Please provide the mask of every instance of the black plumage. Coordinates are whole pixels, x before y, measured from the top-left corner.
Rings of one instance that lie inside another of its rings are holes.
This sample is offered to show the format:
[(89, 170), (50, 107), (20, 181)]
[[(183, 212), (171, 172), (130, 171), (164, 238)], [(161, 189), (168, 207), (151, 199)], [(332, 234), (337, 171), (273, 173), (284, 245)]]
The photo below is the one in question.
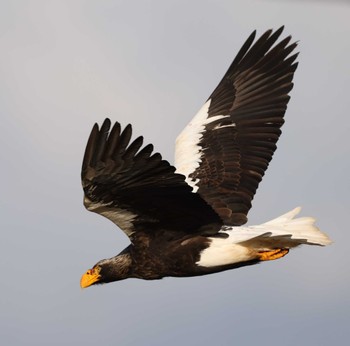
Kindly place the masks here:
[(283, 27), (274, 33), (270, 30), (263, 34), (251, 48), (255, 35), (254, 31), (241, 49), (223, 78), (210, 97), (209, 118), (223, 114), (229, 117), (207, 124), (200, 143), (203, 149), (200, 166), (190, 177), (198, 182), (198, 192), (216, 211), (226, 225), (241, 225), (247, 223), (247, 214), (251, 206), (251, 202), (276, 148), (276, 143), (281, 133), (280, 127), (284, 124), (284, 116), (289, 98), (288, 94), (293, 86), (292, 79), (297, 66), (295, 60), (298, 54), (287, 57), (296, 47), (296, 43), (289, 44), (291, 37), (287, 37), (270, 50), (282, 32)]
[[(292, 234), (277, 236), (263, 230), (260, 234), (235, 243), (235, 251), (228, 248), (227, 241), (233, 232), (246, 222), (252, 199), (274, 153), (293, 84), (292, 79), (297, 66), (296, 60), (297, 54), (290, 55), (297, 45), (288, 37), (275, 44), (282, 33), (283, 27), (276, 31), (268, 30), (253, 44), (255, 37), (254, 31), (244, 44), (226, 73), (207, 101), (207, 114), (202, 110), (197, 121), (199, 132), (197, 141), (190, 138), (193, 153), (186, 153), (186, 143), (179, 142), (182, 157), (194, 154), (198, 159), (185, 175), (179, 173), (158, 153), (154, 153), (152, 144), (144, 145), (142, 136), (132, 140), (132, 127), (128, 124), (123, 131), (117, 121), (111, 129), (111, 121), (107, 118), (100, 128), (95, 124), (88, 140), (82, 166), (82, 181), (85, 197), (84, 203), (87, 209), (107, 217), (122, 229), (130, 239), (131, 244), (117, 256), (99, 262), (83, 276), (81, 283), (82, 287), (133, 277), (147, 279), (157, 279), (167, 276), (196, 276), (252, 264), (263, 260), (280, 258), (288, 252), (288, 248), (305, 243), (305, 239), (292, 240)], [(193, 130), (189, 127), (184, 138)]]
[[(209, 205), (197, 194), (192, 193), (192, 188), (186, 183), (183, 175), (175, 173), (175, 168), (162, 158), (159, 153), (152, 154), (154, 146), (148, 145), (140, 150), (144, 139), (140, 136), (130, 143), (132, 130), (130, 124), (121, 132), (119, 123), (116, 123), (110, 132), (110, 120), (106, 119), (99, 131), (97, 124), (93, 127), (86, 149), (83, 161), (82, 176), (82, 182), (85, 195), (85, 205), (87, 209), (101, 213), (102, 210), (114, 214), (114, 221), (119, 227), (124, 228), (118, 221), (118, 216), (122, 221), (125, 217), (123, 211), (135, 215), (131, 226), (125, 230), (128, 235), (141, 231), (154, 233), (156, 229), (164, 229), (181, 233), (199, 233), (202, 227), (209, 225), (216, 225), (214, 233), (218, 231), (222, 223), (221, 219)], [(119, 212), (114, 211), (119, 208)]]

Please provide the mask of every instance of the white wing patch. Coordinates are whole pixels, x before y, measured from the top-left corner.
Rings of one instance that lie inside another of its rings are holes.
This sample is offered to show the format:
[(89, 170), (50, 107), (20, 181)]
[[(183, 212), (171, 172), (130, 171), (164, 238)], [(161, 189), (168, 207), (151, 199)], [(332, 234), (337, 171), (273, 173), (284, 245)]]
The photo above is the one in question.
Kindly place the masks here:
[(175, 156), (175, 165), (177, 169), (176, 172), (186, 176), (186, 182), (192, 187), (194, 192), (198, 191), (197, 182), (199, 182), (188, 177), (189, 175), (195, 171), (199, 167), (201, 160), (202, 148), (199, 144), (206, 125), (217, 120), (229, 117), (228, 115), (219, 115), (208, 118), (208, 112), (211, 102), (210, 98), (202, 107), (195, 116), (176, 139)]
[(236, 127), (236, 124), (234, 123), (231, 124), (223, 125), (220, 124), (215, 126), (213, 129), (214, 130), (225, 128), (230, 127)]

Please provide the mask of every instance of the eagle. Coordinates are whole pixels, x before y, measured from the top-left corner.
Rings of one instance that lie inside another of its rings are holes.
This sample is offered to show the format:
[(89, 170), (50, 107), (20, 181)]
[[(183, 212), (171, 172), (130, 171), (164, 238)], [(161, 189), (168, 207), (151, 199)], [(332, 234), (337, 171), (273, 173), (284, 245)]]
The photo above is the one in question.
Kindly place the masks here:
[(311, 217), (297, 217), (300, 207), (270, 221), (257, 226), (245, 226), (253, 198), (276, 149), (293, 85), (292, 80), (298, 65), (295, 50), (297, 43), (291, 41), (291, 36), (279, 40), (284, 26), (275, 31), (269, 29), (255, 41), (256, 30), (249, 36), (218, 85), (198, 112), (177, 138), (175, 153), (175, 167), (155, 152), (152, 144), (144, 145), (142, 136), (132, 140), (132, 128), (130, 124), (123, 129), (119, 123), (106, 119), (101, 126), (94, 124), (86, 146), (81, 173), (85, 207), (90, 211), (100, 214), (115, 223), (130, 238), (130, 245), (114, 257), (99, 261), (81, 277), (81, 288), (132, 278), (151, 280), (167, 277), (190, 277), (214, 273), (282, 258), (293, 248), (303, 244), (324, 246), (330, 244), (331, 240), (315, 226), (315, 219)]

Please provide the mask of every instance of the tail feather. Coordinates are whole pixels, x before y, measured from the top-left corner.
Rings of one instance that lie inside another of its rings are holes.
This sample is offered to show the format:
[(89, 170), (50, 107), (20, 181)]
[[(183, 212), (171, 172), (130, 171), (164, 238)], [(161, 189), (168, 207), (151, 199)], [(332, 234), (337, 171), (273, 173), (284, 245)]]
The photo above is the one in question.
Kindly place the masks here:
[(319, 245), (323, 246), (328, 245), (332, 242), (328, 236), (324, 233), (319, 230), (315, 225), (315, 219), (311, 217), (307, 217), (295, 218), (296, 215), (298, 215), (302, 208), (298, 207), (287, 213), (275, 219), (263, 224), (258, 227), (263, 227), (268, 231), (272, 233), (272, 237), (279, 236), (288, 235), (292, 236), (290, 238), (291, 245), (296, 244), (293, 247), (303, 243), (315, 245)]
[(276, 218), (265, 223), (263, 224), (265, 225), (269, 225), (280, 224), (286, 222), (287, 222), (293, 219), (300, 213), (302, 208), (299, 206), (288, 212)]

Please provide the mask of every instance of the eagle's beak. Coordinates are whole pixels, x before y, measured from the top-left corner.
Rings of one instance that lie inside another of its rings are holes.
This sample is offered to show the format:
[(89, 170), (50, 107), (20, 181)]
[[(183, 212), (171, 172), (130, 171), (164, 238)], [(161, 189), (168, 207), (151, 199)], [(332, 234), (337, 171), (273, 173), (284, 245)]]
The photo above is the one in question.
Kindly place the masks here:
[(96, 267), (96, 268), (89, 269), (82, 277), (80, 281), (80, 284), (81, 288), (85, 288), (90, 286), (96, 282), (99, 281), (100, 277), (101, 277), (99, 273), (100, 272), (100, 268)]

